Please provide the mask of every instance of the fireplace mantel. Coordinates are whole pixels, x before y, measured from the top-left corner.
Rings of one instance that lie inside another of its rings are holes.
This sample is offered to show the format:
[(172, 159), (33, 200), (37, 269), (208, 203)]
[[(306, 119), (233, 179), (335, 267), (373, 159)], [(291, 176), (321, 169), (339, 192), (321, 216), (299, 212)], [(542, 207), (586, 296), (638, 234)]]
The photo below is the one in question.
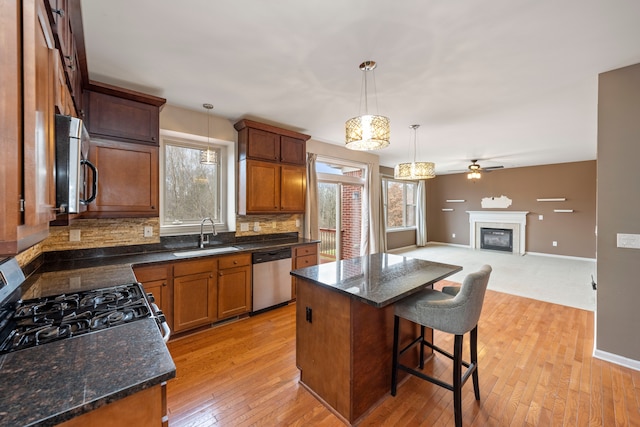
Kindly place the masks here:
[(513, 230), (513, 252), (524, 256), (526, 245), (526, 217), (529, 211), (466, 211), (469, 215), (470, 231), (470, 248), (475, 249), (480, 249), (480, 228), (485, 227), (511, 229)]

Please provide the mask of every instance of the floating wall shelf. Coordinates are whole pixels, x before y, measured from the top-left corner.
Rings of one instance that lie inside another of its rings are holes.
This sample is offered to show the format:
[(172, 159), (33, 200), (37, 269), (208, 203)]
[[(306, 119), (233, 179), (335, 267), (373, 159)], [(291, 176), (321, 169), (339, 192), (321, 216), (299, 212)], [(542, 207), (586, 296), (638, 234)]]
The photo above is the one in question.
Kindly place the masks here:
[(450, 208), (443, 208), (442, 211), (445, 212), (450, 212), (455, 210), (451, 208)]
[(554, 212), (557, 213), (572, 213), (575, 211), (572, 209), (554, 209)]
[(451, 203), (461, 203), (466, 201), (463, 199), (447, 199), (446, 202)]
[(566, 201), (566, 198), (538, 198), (537, 201), (540, 202), (562, 202)]

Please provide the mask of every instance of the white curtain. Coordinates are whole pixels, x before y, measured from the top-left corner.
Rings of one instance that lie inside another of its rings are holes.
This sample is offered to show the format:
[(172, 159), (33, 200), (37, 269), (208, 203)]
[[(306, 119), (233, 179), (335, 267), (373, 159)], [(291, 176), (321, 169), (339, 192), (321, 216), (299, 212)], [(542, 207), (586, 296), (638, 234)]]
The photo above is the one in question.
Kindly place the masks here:
[(387, 235), (386, 231), (387, 219), (387, 194), (386, 181), (381, 178), (380, 181), (380, 188), (381, 190), (379, 207), (380, 215), (379, 240), (379, 252), (387, 252)]
[(380, 186), (373, 182), (374, 178), (373, 163), (367, 163), (366, 172), (364, 193), (362, 201), (363, 208), (362, 217), (361, 242), (360, 253), (361, 256), (372, 254), (379, 252), (381, 247), (381, 236), (380, 229), (381, 225), (380, 198)]
[(416, 245), (419, 247), (427, 245), (427, 230), (426, 207), (426, 184), (425, 180), (418, 181), (416, 200), (417, 205), (416, 220)]
[(304, 232), (303, 234), (305, 238), (316, 240), (319, 238), (319, 225), (318, 202), (318, 190), (316, 168), (316, 164), (317, 154), (313, 153), (307, 153), (307, 190), (305, 206), (304, 228)]

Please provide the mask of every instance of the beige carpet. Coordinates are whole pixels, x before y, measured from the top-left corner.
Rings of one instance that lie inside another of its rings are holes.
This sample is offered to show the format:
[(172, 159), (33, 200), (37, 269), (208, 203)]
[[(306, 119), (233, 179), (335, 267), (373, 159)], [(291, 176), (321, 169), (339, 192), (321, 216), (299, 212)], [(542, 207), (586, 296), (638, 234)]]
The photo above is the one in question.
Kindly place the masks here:
[(587, 310), (595, 312), (596, 302), (596, 294), (591, 285), (591, 275), (595, 278), (596, 262), (591, 260), (526, 254), (522, 256), (494, 251), (478, 250), (463, 247), (438, 244), (429, 244), (424, 247), (389, 251), (405, 256), (459, 265), (463, 266), (463, 271), (447, 278), (452, 281), (462, 282), (466, 274), (477, 270), (484, 264), (491, 265), (493, 269), (488, 288), (493, 290)]

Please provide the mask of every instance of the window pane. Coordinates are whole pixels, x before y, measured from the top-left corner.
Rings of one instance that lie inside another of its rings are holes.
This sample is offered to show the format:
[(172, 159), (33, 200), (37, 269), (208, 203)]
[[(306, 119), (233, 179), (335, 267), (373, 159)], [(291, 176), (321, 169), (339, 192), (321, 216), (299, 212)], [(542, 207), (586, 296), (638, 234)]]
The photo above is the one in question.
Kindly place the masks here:
[(200, 150), (167, 144), (165, 148), (164, 219), (164, 225), (199, 222), (203, 217), (212, 217), (215, 222), (219, 222), (218, 208), (219, 204), (219, 165), (204, 165), (200, 163)]
[(404, 184), (392, 181), (387, 181), (387, 227), (392, 228), (403, 227), (403, 192)]
[(415, 220), (416, 212), (416, 184), (412, 183), (407, 183), (406, 186), (406, 220), (405, 225), (408, 227), (414, 227), (416, 224)]
[(316, 173), (322, 173), (336, 175), (340, 175), (356, 177), (361, 178), (364, 176), (364, 169), (362, 168), (338, 164), (334, 164), (318, 161), (316, 164)]

